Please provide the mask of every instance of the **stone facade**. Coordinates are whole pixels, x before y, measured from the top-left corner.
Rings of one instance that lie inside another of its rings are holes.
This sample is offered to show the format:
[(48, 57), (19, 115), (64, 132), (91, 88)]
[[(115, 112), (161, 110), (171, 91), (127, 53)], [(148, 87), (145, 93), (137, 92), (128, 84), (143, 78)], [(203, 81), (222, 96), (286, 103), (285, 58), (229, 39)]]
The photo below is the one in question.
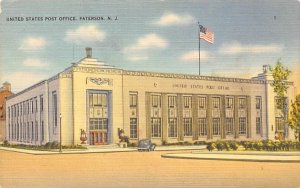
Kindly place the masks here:
[[(136, 142), (141, 139), (148, 138), (157, 144), (179, 142), (189, 142), (215, 140), (221, 139), (226, 140), (247, 140), (274, 139), (275, 133), (275, 95), (270, 85), (271, 81), (270, 73), (266, 71), (253, 79), (227, 78), (193, 75), (124, 70), (106, 65), (89, 56), (74, 64), (62, 72), (47, 80), (41, 82), (9, 98), (6, 108), (7, 112), (7, 139), (13, 143), (21, 143), (38, 145), (53, 141), (59, 141), (59, 135), (62, 134), (62, 144), (68, 145), (81, 143), (82, 131), (86, 133), (88, 144), (92, 145), (118, 143), (120, 130), (123, 130), (124, 134), (129, 137), (131, 142)], [(293, 83), (287, 82), (290, 86), (288, 93), (288, 98), (292, 99), (294, 95)], [(293, 139), (292, 130), (287, 130), (286, 139)]]

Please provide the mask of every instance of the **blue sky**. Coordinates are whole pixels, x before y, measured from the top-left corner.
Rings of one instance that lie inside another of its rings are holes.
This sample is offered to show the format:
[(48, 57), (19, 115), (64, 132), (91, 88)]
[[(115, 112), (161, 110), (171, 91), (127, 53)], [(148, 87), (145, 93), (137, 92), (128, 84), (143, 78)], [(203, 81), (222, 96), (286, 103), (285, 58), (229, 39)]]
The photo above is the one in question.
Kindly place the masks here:
[[(300, 70), (300, 2), (296, 0), (288, 1), (252, 1), (190, 0), (186, 1), (166, 0), (156, 1), (144, 0), (110, 1), (82, 0), (78, 1), (50, 0), (39, 1), (35, 0), (0, 0), (1, 4), (0, 25), (0, 82), (8, 81), (12, 83), (13, 91), (19, 91), (41, 80), (49, 77), (69, 66), (72, 62), (76, 62), (85, 56), (84, 48), (88, 46), (93, 48), (93, 56), (109, 64), (123, 69), (194, 74), (198, 74), (198, 21), (215, 34), (215, 43), (211, 44), (201, 40), (201, 74), (206, 75), (238, 77), (249, 78), (261, 72), (263, 64), (274, 64), (281, 57), (283, 64), (293, 71), (292, 80), (299, 80)], [(105, 18), (109, 15), (113, 20), (116, 16), (119, 20), (86, 21), (78, 19), (87, 16), (101, 16)], [(76, 17), (77, 21), (59, 21), (59, 17)], [(43, 21), (25, 21), (28, 17), (42, 17)], [(15, 20), (15, 17), (22, 17), (24, 21), (6, 21), (10, 18)], [(56, 20), (46, 21), (44, 17), (56, 17)]]

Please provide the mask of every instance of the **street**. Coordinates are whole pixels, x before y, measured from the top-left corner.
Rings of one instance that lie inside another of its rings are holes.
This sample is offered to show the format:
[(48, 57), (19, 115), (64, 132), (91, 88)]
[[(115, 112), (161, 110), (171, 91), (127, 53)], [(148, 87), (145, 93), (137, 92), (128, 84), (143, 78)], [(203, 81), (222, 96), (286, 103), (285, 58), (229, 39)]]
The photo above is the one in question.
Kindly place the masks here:
[(300, 163), (242, 162), (236, 161), (176, 159), (161, 158), (161, 154), (173, 152), (128, 152), (106, 153), (72, 154), (35, 155), (4, 151), (0, 151), (0, 188), (16, 187), (41, 188), (45, 187), (58, 188), (78, 187), (82, 188), (97, 187), (116, 187), (129, 188), (140, 187), (144, 188), (153, 187), (255, 187), (300, 187)]

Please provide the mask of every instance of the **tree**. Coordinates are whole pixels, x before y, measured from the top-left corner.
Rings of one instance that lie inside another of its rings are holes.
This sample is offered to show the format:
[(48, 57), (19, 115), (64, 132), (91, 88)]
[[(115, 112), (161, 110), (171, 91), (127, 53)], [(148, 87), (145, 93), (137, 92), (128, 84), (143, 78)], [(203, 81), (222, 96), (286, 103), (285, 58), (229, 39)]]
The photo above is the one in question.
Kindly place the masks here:
[(288, 123), (291, 128), (295, 130), (295, 138), (299, 140), (300, 142), (300, 97), (299, 93), (296, 97), (294, 102), (292, 102), (291, 107), (290, 113), (289, 114)]
[(284, 125), (284, 130), (285, 136), (286, 138), (287, 130), (287, 109), (288, 111), (286, 96), (287, 90), (289, 86), (288, 87), (287, 81), (289, 74), (290, 76), (291, 71), (284, 67), (281, 62), (281, 59), (278, 59), (275, 67), (273, 68), (270, 67), (271, 72), (274, 80), (273, 81), (270, 85), (274, 87), (274, 92), (275, 92), (279, 100), (276, 101), (280, 103), (275, 105), (281, 106), (281, 110), (283, 115)]

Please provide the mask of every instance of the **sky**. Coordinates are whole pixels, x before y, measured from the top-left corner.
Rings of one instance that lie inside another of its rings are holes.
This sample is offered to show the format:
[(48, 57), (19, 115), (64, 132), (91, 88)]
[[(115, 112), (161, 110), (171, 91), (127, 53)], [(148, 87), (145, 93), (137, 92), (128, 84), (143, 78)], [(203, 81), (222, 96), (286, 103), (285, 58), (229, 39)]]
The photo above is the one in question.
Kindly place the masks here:
[[(198, 22), (214, 34), (215, 38), (213, 45), (205, 41), (200, 41), (201, 57), (201, 75), (249, 78), (262, 72), (262, 66), (266, 64), (274, 66), (279, 58), (285, 66), (292, 70), (292, 74), (290, 78), (300, 90), (300, 0), (273, 1), (255, 0), (251, 1), (195, 0), (141, 0), (107, 1), (85, 0), (45, 0), (41, 1), (33, 0), (0, 0), (0, 84), (6, 81), (11, 82), (13, 91), (17, 92), (34, 84), (43, 79), (49, 78), (67, 67), (85, 57), (85, 47), (93, 47), (93, 57), (113, 66), (128, 70), (133, 70), (191, 74), (199, 74), (198, 50), (199, 46), (198, 33), (199, 29)], [(90, 20), (87, 18), (101, 18), (105, 19)]]

